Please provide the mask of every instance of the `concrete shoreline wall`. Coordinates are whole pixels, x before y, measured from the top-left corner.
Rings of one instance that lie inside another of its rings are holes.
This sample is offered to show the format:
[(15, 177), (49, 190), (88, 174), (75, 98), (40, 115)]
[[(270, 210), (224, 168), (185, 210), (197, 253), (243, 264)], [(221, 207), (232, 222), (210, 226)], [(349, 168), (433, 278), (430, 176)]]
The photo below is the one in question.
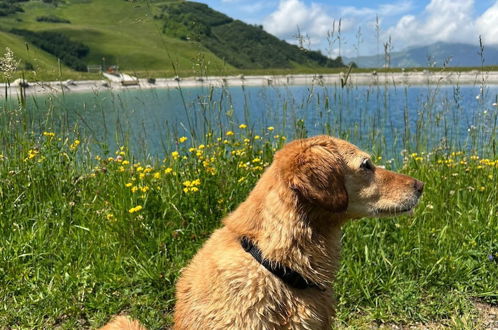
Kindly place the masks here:
[[(342, 73), (336, 74), (299, 74), (293, 75), (227, 76), (223, 77), (211, 76), (206, 77), (168, 78), (157, 78), (153, 84), (146, 79), (139, 79), (139, 85), (125, 86), (118, 82), (111, 82), (107, 80), (96, 80), (41, 82), (29, 83), (29, 87), (25, 88), (26, 95), (68, 92), (85, 92), (128, 89), (175, 88), (201, 87), (260, 86), (310, 85), (335, 85), (340, 86), (345, 79), (348, 85), (427, 85), (433, 84), (446, 85), (467, 85), (498, 84), (498, 72), (481, 72), (476, 70), (465, 72), (432, 72), (426, 70), (418, 72), (374, 73), (352, 73), (346, 78), (346, 74)], [(16, 95), (20, 93), (20, 86), (10, 85), (9, 94)], [(0, 84), (1, 89), (5, 89), (5, 84)]]

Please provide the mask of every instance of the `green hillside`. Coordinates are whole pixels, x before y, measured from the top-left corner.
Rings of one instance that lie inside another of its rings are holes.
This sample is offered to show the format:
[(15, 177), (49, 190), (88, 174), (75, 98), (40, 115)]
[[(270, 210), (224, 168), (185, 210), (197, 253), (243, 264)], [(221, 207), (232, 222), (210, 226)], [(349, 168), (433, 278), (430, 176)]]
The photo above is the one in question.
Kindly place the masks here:
[[(0, 11), (0, 53), (4, 53), (4, 47), (10, 47), (18, 58), (43, 75), (56, 78), (59, 72), (58, 57), (62, 60), (61, 69), (64, 76), (81, 77), (89, 74), (75, 72), (75, 68), (81, 70), (81, 66), (69, 68), (73, 61), (65, 61), (60, 54), (42, 47), (45, 51), (35, 46), (26, 35), (12, 33), (13, 29), (34, 32), (42, 36), (44, 32), (51, 32), (52, 37), (59, 34), (87, 47), (90, 51), (80, 60), (87, 65), (118, 65), (122, 71), (134, 72), (143, 76), (174, 75), (226, 74), (260, 69), (300, 70), (336, 67), (342, 65), (341, 61), (332, 61), (316, 52), (305, 51), (284, 42), (256, 27), (234, 20), (199, 3), (178, 1), (75, 0), (0, 0), (0, 9), (7, 6), (16, 6), (17, 10)], [(192, 23), (199, 27), (195, 36), (188, 36)], [(174, 12), (179, 14), (169, 20)], [(222, 24), (213, 20), (221, 19)], [(25, 48), (28, 43), (29, 53)]]
[(194, 2), (171, 2), (158, 7), (162, 9), (161, 15), (157, 17), (164, 21), (164, 32), (168, 35), (186, 40), (195, 40), (215, 54), (237, 68), (246, 69), (271, 68), (290, 68), (302, 65), (310, 67), (343, 67), (342, 60), (332, 60), (315, 51), (304, 50), (294, 45), (289, 44), (264, 31), (261, 26), (248, 25), (238, 20), (234, 20), (227, 16), (211, 9), (207, 5)]

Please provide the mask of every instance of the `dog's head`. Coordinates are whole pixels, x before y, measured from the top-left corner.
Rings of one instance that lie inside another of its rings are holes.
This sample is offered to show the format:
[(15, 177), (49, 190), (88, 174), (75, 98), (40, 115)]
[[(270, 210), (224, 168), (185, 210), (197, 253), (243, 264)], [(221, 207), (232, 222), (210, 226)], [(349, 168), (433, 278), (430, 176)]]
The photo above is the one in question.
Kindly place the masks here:
[(334, 213), (342, 213), (348, 218), (356, 218), (368, 216), (386, 216), (409, 212), (415, 207), (422, 193), (424, 184), (417, 180), (408, 176), (392, 172), (375, 166), (371, 160), (369, 155), (348, 142), (327, 136), (317, 136), (311, 138), (296, 140), (288, 144), (275, 155), (274, 165), (278, 176), (283, 182), (295, 195), (299, 203)]

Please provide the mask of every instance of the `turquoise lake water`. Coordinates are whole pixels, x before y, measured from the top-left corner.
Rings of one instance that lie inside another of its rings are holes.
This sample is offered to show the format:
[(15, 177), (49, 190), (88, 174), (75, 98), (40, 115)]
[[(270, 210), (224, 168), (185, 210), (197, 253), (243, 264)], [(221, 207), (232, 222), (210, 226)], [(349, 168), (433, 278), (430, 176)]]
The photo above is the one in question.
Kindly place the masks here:
[(29, 96), (27, 103), (28, 115), (35, 131), (76, 129), (80, 136), (91, 137), (98, 149), (105, 145), (112, 151), (119, 145), (126, 144), (138, 155), (161, 155), (170, 151), (177, 136), (187, 136), (194, 140), (210, 130), (217, 136), (224, 130), (237, 130), (238, 124), (245, 123), (259, 135), (268, 126), (275, 126), (275, 134), (285, 134), (289, 139), (297, 135), (329, 134), (345, 138), (365, 149), (382, 155), (395, 157), (403, 149), (414, 151), (428, 151), (438, 146), (449, 146), (457, 149), (472, 148), (487, 148), (497, 133), (496, 127), (498, 86), (464, 86), (363, 86), (343, 88), (335, 86), (299, 86), (204, 88), (129, 90), (88, 93)]

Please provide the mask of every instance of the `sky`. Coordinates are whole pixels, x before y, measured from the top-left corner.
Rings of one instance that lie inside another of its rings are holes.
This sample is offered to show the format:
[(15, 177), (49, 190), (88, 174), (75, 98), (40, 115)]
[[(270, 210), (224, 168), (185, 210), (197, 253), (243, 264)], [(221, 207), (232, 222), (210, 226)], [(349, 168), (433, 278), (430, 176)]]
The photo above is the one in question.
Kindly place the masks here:
[(351, 57), (383, 53), (386, 45), (393, 52), (402, 50), (408, 47), (423, 46), (439, 42), (455, 42), (478, 45), (480, 35), (484, 45), (498, 46), (498, 0), (403, 0), (393, 1), (371, 0), (249, 0), (194, 0), (207, 4), (212, 8), (234, 18), (250, 24), (262, 25), (265, 30), (279, 38), (295, 44), (300, 44), (308, 49), (320, 50), (325, 54), (332, 57), (341, 56)]

